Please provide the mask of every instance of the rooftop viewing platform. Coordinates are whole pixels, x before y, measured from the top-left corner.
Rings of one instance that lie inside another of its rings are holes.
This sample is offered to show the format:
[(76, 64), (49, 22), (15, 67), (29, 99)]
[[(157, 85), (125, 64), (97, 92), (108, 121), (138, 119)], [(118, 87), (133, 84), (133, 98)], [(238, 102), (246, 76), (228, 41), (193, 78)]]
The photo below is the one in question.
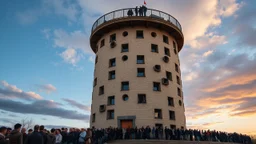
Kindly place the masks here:
[(121, 9), (110, 12), (102, 16), (96, 20), (92, 27), (91, 32), (91, 46), (94, 52), (95, 52), (97, 42), (103, 34), (117, 28), (122, 28), (126, 26), (140, 26), (153, 27), (165, 30), (166, 31), (175, 38), (178, 44), (178, 50), (180, 51), (184, 43), (184, 39), (181, 25), (178, 20), (171, 15), (162, 11), (148, 8), (147, 7), (145, 11), (139, 12), (139, 7), (136, 11), (136, 8), (123, 8), (125, 9)]

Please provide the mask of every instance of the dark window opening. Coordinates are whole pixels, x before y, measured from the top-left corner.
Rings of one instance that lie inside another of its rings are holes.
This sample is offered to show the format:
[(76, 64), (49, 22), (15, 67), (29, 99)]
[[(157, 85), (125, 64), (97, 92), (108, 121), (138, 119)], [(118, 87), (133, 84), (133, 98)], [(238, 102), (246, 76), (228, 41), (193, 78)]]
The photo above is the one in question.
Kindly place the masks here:
[(154, 118), (157, 119), (162, 119), (162, 110), (160, 109), (155, 109), (154, 112)]
[(109, 67), (115, 67), (116, 65), (116, 60), (117, 59), (113, 58), (109, 60)]
[(126, 31), (124, 31), (123, 34), (124, 37), (128, 36), (128, 32)]
[(94, 113), (92, 116), (92, 122), (95, 122), (96, 118), (96, 114)]
[(115, 105), (115, 96), (109, 96), (108, 99), (108, 105)]
[(178, 96), (181, 96), (181, 91), (179, 87), (177, 87), (177, 90)]
[(175, 112), (173, 111), (169, 111), (169, 119), (171, 120), (175, 120)]
[(102, 113), (103, 112), (105, 112), (106, 108), (106, 106), (104, 105), (100, 105), (99, 107), (99, 111)]
[(175, 68), (176, 72), (179, 72), (179, 69), (177, 64), (175, 64)]
[(127, 94), (124, 94), (122, 98), (123, 98), (123, 101), (128, 101), (129, 98)]
[(93, 84), (94, 88), (97, 84), (97, 78), (95, 78)]
[(164, 49), (165, 55), (170, 56), (170, 50), (169, 49), (165, 47)]
[(115, 70), (111, 71), (109, 73), (109, 80), (115, 79)]
[(122, 44), (122, 48), (121, 52), (129, 52), (129, 45), (127, 44)]
[(176, 76), (177, 84), (181, 85), (180, 84), (180, 80), (179, 76)]
[(160, 83), (158, 82), (153, 82), (153, 91), (161, 91)]
[(128, 56), (127, 55), (123, 55), (125, 56), (122, 56), (122, 60), (124, 61), (128, 60)]
[(103, 38), (101, 41), (100, 47), (103, 47), (105, 44), (105, 40)]
[(176, 125), (170, 125), (171, 129), (176, 129)]
[(167, 44), (169, 44), (169, 40), (167, 36), (163, 35), (163, 42)]
[(114, 119), (114, 110), (108, 110), (107, 113), (107, 119)]
[(179, 100), (179, 105), (182, 106), (182, 102), (183, 101)]
[(162, 129), (163, 128), (163, 124), (156, 123), (155, 126), (155, 127), (159, 129), (160, 127)]
[(172, 97), (168, 97), (168, 106), (173, 106), (174, 108), (174, 99)]
[(138, 30), (137, 32), (136, 30), (136, 37), (139, 38), (144, 38), (144, 35), (142, 30)]
[(116, 34), (112, 34), (111, 36), (110, 34), (110, 42), (116, 41)]
[(145, 77), (145, 68), (137, 68), (137, 77)]
[(158, 35), (154, 32), (152, 32), (151, 35), (152, 37), (156, 37)]
[(144, 56), (142, 55), (137, 55), (137, 64), (144, 64), (145, 63), (144, 60)]
[(146, 102), (146, 95), (144, 94), (138, 94), (138, 103), (141, 104), (145, 104)]
[(158, 52), (158, 45), (152, 44), (151, 45), (151, 52), (159, 53)]
[(100, 86), (102, 87), (99, 87), (99, 95), (105, 94), (104, 93), (104, 86)]
[(166, 72), (166, 78), (170, 80), (171, 82), (172, 80), (172, 73), (167, 71)]
[(121, 89), (122, 91), (126, 91), (129, 90), (129, 82), (121, 82), (121, 86), (122, 84)]

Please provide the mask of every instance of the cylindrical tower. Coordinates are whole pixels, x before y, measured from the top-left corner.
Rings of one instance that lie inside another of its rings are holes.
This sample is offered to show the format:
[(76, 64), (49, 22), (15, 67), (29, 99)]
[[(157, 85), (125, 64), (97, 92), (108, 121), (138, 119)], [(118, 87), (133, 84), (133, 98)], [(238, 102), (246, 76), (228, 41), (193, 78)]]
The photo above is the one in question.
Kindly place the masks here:
[(91, 34), (90, 43), (92, 49), (96, 55), (94, 76), (90, 125), (97, 128), (118, 127), (126, 128), (148, 126), (185, 128), (186, 124), (182, 87), (180, 65), (178, 53), (182, 48), (184, 41), (181, 26), (175, 18), (168, 14), (158, 10), (151, 9), (147, 9), (146, 14), (136, 16), (135, 9), (122, 9), (111, 12), (101, 17), (94, 23)]

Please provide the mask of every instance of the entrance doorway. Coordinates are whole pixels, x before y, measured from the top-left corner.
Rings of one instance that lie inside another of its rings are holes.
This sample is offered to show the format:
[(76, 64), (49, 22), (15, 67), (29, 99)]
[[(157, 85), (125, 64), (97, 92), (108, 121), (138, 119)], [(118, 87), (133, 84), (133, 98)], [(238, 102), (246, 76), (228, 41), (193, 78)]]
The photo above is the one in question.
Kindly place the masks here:
[(121, 120), (121, 128), (125, 128), (125, 129), (129, 128), (133, 128), (133, 120)]

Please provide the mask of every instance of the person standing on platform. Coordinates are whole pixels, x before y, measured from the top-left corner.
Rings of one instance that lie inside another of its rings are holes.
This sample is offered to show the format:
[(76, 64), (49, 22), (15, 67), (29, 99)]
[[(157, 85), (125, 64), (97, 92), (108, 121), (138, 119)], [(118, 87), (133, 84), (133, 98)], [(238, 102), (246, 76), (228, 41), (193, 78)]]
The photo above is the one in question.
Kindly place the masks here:
[(10, 144), (22, 144), (23, 142), (23, 136), (21, 132), (20, 133), (21, 127), (22, 125), (18, 123), (19, 124), (15, 124), (14, 129), (10, 134), (9, 141)]
[(135, 11), (136, 16), (138, 16), (138, 6), (136, 6)]

